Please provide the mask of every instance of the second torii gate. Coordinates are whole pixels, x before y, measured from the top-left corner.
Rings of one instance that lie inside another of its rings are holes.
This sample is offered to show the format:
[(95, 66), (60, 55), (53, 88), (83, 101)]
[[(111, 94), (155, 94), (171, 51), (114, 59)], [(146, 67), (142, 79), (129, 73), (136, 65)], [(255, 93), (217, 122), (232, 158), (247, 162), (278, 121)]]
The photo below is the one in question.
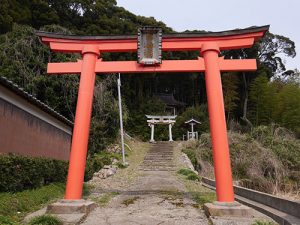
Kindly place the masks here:
[(168, 125), (169, 127), (169, 141), (171, 142), (173, 141), (172, 132), (172, 128), (176, 121), (177, 120), (175, 120), (177, 116), (160, 116), (146, 115), (147, 119), (147, 122), (151, 129), (151, 137), (150, 141), (151, 143), (155, 143), (154, 134), (155, 129), (154, 128), (155, 124), (161, 124)]
[(78, 53), (82, 55), (82, 59), (77, 62), (57, 63), (48, 63), (48, 68), (47, 72), (51, 74), (81, 74), (73, 133), (68, 175), (67, 180), (65, 198), (67, 200), (74, 200), (81, 199), (84, 176), (92, 107), (95, 78), (95, 73), (118, 73), (177, 72), (205, 72), (206, 87), (213, 153), (217, 197), (217, 201), (230, 203), (234, 201), (233, 186), (226, 126), (221, 79), (221, 72), (230, 71), (252, 71), (256, 70), (256, 59), (234, 59), (226, 60), (222, 57), (219, 57), (220, 51), (233, 49), (248, 48), (264, 35), (270, 26), (264, 26), (220, 32), (194, 33), (184, 33), (170, 34), (162, 36), (161, 51), (187, 51), (196, 50), (200, 51), (202, 57), (194, 60), (162, 60), (160, 64), (143, 66), (135, 61), (103, 61), (99, 56), (104, 52), (136, 52), (138, 47), (136, 35), (112, 36), (72, 36), (40, 32), (37, 33), (43, 43), (48, 44), (53, 51), (69, 53)]

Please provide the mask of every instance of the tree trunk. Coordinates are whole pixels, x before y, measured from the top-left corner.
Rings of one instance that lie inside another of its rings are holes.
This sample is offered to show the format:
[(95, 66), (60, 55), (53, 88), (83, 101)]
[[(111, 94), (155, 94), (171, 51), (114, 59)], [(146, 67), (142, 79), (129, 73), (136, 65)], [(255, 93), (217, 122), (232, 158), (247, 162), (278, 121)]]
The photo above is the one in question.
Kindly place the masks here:
[(248, 102), (248, 87), (246, 77), (246, 75), (244, 71), (243, 74), (244, 88), (245, 96), (243, 106), (243, 116), (240, 118), (251, 128), (253, 127), (252, 123), (248, 120), (247, 116)]

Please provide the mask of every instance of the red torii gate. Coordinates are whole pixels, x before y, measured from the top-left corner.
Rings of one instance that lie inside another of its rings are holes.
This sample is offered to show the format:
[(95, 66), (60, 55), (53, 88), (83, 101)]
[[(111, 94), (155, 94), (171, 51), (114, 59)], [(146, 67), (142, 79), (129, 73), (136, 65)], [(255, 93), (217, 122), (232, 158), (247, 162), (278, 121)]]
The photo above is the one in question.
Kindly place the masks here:
[(65, 197), (66, 200), (74, 200), (81, 199), (85, 168), (93, 98), (93, 93), (96, 73), (136, 73), (159, 72), (205, 72), (206, 87), (212, 144), (217, 197), (217, 201), (222, 202), (234, 202), (234, 196), (226, 124), (220, 71), (253, 71), (257, 68), (255, 59), (235, 59), (225, 60), (224, 57), (219, 57), (220, 51), (225, 50), (245, 48), (249, 48), (253, 46), (254, 42), (261, 38), (269, 28), (269, 26), (264, 26), (220, 32), (196, 33), (181, 33), (164, 35), (162, 38), (162, 51), (182, 51), (199, 50), (202, 56), (195, 60), (163, 60), (160, 65), (145, 66), (137, 63), (136, 61), (103, 61), (99, 57), (102, 52), (137, 52), (137, 39), (136, 35), (115, 36), (80, 36), (64, 35), (41, 32), (37, 32), (43, 43), (49, 45), (52, 50), (57, 52), (74, 53), (82, 53), (83, 59), (77, 62), (57, 63), (48, 63), (48, 68), (47, 72), (51, 74), (68, 74), (81, 73), (73, 134)]

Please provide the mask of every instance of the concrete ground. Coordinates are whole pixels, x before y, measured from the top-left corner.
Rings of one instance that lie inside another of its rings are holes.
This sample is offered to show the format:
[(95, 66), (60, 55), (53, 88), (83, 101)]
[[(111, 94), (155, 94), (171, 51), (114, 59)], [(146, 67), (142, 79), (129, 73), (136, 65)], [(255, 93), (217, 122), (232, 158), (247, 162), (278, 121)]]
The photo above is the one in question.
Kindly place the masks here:
[(199, 224), (208, 224), (208, 220), (203, 211), (199, 209), (197, 204), (186, 194), (187, 191), (182, 183), (180, 183), (169, 171), (145, 171), (135, 184), (125, 191), (121, 191), (119, 195), (113, 198), (107, 206), (98, 208), (92, 212), (82, 224), (87, 225), (93, 225), (97, 224), (101, 225), (114, 224), (130, 225), (139, 224), (137, 225), (170, 224), (186, 225)]
[(181, 159), (180, 148), (174, 148), (172, 144), (165, 142), (166, 143), (151, 144), (149, 152), (146, 145), (140, 146), (140, 151), (131, 153), (131, 159), (129, 157), (130, 167), (122, 170), (119, 170), (117, 174), (104, 180), (93, 180), (94, 191), (89, 198), (99, 204), (99, 207), (92, 211), (81, 224), (86, 225), (132, 225), (136, 224), (141, 225), (178, 224), (182, 225), (186, 224), (190, 225), (199, 224), (207, 225), (211, 224), (222, 225), (249, 225), (253, 224), (255, 220), (261, 220), (270, 219), (259, 213), (254, 218), (207, 218), (202, 209), (202, 205), (194, 201), (192, 197), (192, 193), (208, 193), (212, 194), (210, 189), (205, 188), (197, 181), (188, 181), (176, 173), (177, 169), (185, 167)]

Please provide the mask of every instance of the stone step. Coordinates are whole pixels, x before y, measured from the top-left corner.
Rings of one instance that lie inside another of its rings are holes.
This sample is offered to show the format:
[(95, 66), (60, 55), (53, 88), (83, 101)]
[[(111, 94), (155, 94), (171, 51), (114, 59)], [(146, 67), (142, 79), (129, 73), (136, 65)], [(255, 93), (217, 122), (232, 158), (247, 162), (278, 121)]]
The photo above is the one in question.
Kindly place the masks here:
[(174, 160), (144, 160), (143, 163), (169, 163), (173, 161)]
[(173, 168), (161, 168), (163, 167), (159, 168), (155, 167), (157, 168), (140, 168), (140, 170), (147, 171), (174, 171), (177, 169)]
[(151, 157), (149, 156), (156, 157), (171, 157), (174, 155), (172, 154), (147, 154), (146, 157), (148, 156)]
[(156, 166), (173, 166), (173, 164), (169, 163), (144, 163), (141, 165), (148, 166), (153, 166), (151, 165)]
[(168, 164), (172, 163), (171, 159), (170, 161), (144, 161), (143, 164), (149, 164), (153, 163), (158, 164)]
[(149, 158), (151, 157), (147, 157), (143, 159), (146, 160), (156, 160), (160, 161), (167, 160), (168, 161), (173, 159), (173, 157), (163, 158), (155, 157), (153, 157)]

